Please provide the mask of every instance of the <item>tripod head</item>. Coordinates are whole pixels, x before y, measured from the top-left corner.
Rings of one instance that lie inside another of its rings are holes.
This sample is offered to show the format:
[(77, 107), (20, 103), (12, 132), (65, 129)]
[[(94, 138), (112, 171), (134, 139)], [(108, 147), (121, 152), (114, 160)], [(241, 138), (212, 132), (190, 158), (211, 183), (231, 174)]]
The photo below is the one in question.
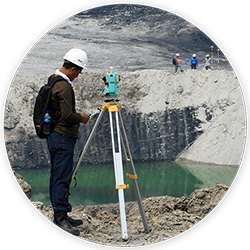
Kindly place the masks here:
[(114, 71), (113, 67), (110, 67), (108, 72), (107, 73), (102, 79), (107, 87), (104, 87), (102, 94), (102, 96), (115, 96), (116, 94), (116, 89), (118, 93), (118, 94), (122, 94), (121, 93), (117, 86), (115, 86), (119, 83), (120, 79), (120, 75)]

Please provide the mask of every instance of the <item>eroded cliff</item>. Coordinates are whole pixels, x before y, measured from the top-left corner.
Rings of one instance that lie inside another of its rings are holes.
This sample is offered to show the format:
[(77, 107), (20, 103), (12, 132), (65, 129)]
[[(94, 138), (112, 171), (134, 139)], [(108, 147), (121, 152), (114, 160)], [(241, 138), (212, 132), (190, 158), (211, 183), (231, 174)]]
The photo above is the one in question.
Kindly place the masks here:
[[(122, 93), (120, 100), (122, 108), (122, 114), (132, 153), (135, 161), (176, 160), (185, 160), (230, 165), (239, 165), (241, 160), (244, 148), (246, 131), (246, 122), (244, 102), (239, 83), (233, 71), (221, 71), (189, 70), (179, 74), (173, 74), (163, 70), (144, 70), (130, 73), (122, 73), (119, 88)], [(5, 137), (7, 151), (12, 167), (41, 167), (49, 164), (49, 155), (47, 149), (46, 140), (42, 140), (36, 137), (33, 125), (32, 116), (35, 98), (41, 86), (46, 83), (47, 78), (25, 77), (18, 76), (13, 81), (9, 90), (6, 102), (4, 125)], [(86, 125), (81, 125), (79, 136), (75, 150), (75, 161), (77, 161), (80, 153), (95, 122), (99, 112), (98, 108), (102, 108), (104, 100), (100, 95), (104, 86), (102, 82), (103, 73), (88, 73), (75, 80), (74, 87), (78, 111), (92, 113), (90, 122)], [(112, 162), (110, 131), (108, 116), (106, 111), (85, 156), (83, 162), (90, 164), (100, 164)]]

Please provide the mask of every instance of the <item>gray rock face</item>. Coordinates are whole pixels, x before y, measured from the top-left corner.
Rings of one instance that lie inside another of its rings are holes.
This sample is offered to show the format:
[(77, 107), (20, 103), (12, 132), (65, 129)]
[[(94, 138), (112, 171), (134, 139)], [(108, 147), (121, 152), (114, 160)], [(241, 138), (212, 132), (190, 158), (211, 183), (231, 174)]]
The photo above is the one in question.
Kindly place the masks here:
[[(213, 41), (204, 33), (192, 24), (184, 19), (169, 12), (159, 9), (146, 6), (136, 5), (114, 5), (104, 6), (79, 13), (69, 18), (47, 33), (42, 38), (32, 49), (27, 55), (17, 73), (20, 75), (48, 75), (55, 71), (55, 69), (61, 67), (61, 60), (64, 55), (72, 46), (83, 49), (87, 52), (89, 59), (88, 68), (93, 72), (99, 72), (106, 73), (109, 66), (113, 66), (117, 71), (122, 72), (133, 71), (145, 69), (158, 69), (171, 71), (173, 69), (172, 58), (176, 53), (180, 53), (180, 62), (184, 69), (190, 68), (189, 64), (192, 54), (196, 53), (199, 60), (200, 64), (205, 63), (205, 55), (210, 53), (211, 44), (217, 48)], [(221, 62), (220, 67), (224, 69), (232, 69), (229, 63)], [(221, 51), (220, 56), (225, 59), (225, 57)]]
[[(239, 84), (237, 79), (232, 71), (195, 71), (189, 70), (177, 75), (161, 70), (146, 70), (130, 73), (126, 72), (122, 73), (119, 88), (122, 93), (121, 98), (122, 114), (132, 153), (135, 161), (176, 160), (185, 160), (230, 165), (239, 165), (243, 153), (246, 133), (246, 119), (243, 99)], [(5, 138), (7, 151), (12, 167), (31, 168), (49, 165), (49, 156), (46, 141), (36, 137), (32, 119), (34, 101), (40, 87), (47, 82), (46, 78), (26, 77), (16, 77), (11, 85), (6, 102), (5, 117)], [(92, 113), (91, 119), (87, 125), (81, 125), (79, 136), (75, 150), (75, 161), (76, 161), (92, 129), (104, 101), (101, 96), (103, 86), (102, 79), (103, 75), (99, 73), (88, 73), (75, 80), (74, 85), (78, 112)], [(105, 110), (102, 120), (82, 162), (89, 164), (102, 164), (112, 162), (110, 130), (107, 112)]]
[[(10, 87), (5, 108), (4, 131), (7, 150), (10, 162), (13, 167), (32, 168), (49, 165), (49, 156), (45, 139), (41, 140), (36, 137), (33, 125), (32, 116), (35, 98), (41, 86), (47, 82), (47, 77), (60, 67), (63, 56), (70, 46), (78, 47), (87, 51), (89, 59), (88, 66), (92, 73), (86, 73), (74, 81), (74, 86), (78, 111), (92, 114), (90, 122), (86, 125), (81, 126), (74, 159), (76, 161), (94, 124), (99, 111), (97, 109), (103, 107), (103, 100), (101, 94), (104, 86), (101, 79), (111, 65), (122, 77), (119, 87), (122, 93), (121, 100), (123, 117), (134, 159), (138, 161), (163, 160), (193, 161), (232, 165), (239, 165), (244, 148), (246, 129), (246, 119), (243, 99), (239, 84), (233, 72), (224, 70), (217, 71), (195, 70), (188, 70), (190, 57), (195, 52), (200, 60), (199, 69), (203, 68), (202, 64), (205, 54), (210, 53), (210, 46), (214, 44), (203, 32), (187, 21), (171, 13), (155, 8), (138, 5), (109, 5), (82, 12), (69, 18), (47, 33), (29, 52), (16, 73), (16, 76)], [(112, 162), (109, 124), (107, 114), (103, 119), (83, 161), (92, 164)], [(172, 56), (177, 52), (181, 53), (180, 62), (185, 70), (182, 74), (173, 74)], [(221, 63), (221, 69), (232, 69), (229, 63)]]
[[(200, 132), (195, 130), (199, 122), (196, 117), (195, 113), (195, 109), (191, 107), (186, 107), (188, 108), (173, 110), (166, 110), (163, 112), (152, 112), (145, 114), (127, 110), (121, 110), (125, 124), (125, 128), (133, 156), (133, 160), (142, 162), (144, 161), (167, 160), (173, 161), (182, 150), (196, 139)], [(112, 157), (111, 140), (108, 113), (106, 113), (102, 119), (101, 125), (96, 133), (89, 151), (84, 162), (88, 164), (92, 164), (109, 163), (113, 161)], [(90, 129), (86, 130), (82, 127), (80, 134), (80, 139), (77, 144), (79, 147), (75, 150), (79, 151), (79, 148), (83, 147), (90, 132)], [(91, 123), (93, 124), (97, 117), (95, 115)]]

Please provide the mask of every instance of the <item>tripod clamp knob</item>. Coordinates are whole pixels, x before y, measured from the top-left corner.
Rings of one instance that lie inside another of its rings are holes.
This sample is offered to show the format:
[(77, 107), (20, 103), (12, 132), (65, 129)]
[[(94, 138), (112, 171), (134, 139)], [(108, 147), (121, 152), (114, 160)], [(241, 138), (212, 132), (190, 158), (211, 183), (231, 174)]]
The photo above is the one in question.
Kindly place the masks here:
[(116, 185), (116, 189), (128, 189), (129, 188), (129, 184), (125, 185), (127, 184), (119, 184), (121, 185)]

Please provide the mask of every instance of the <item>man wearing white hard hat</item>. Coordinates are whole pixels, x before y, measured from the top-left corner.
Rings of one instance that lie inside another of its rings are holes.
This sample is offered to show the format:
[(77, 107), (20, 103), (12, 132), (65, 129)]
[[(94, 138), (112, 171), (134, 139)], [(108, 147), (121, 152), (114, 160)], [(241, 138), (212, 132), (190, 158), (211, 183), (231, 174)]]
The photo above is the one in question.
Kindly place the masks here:
[(78, 134), (80, 123), (87, 123), (90, 117), (85, 113), (77, 113), (75, 107), (75, 98), (72, 81), (83, 71), (83, 69), (87, 70), (86, 65), (88, 62), (88, 58), (86, 53), (79, 49), (71, 49), (65, 54), (62, 68), (57, 70), (51, 79), (58, 78), (58, 81), (53, 85), (51, 94), (52, 110), (52, 118), (55, 124), (52, 132), (47, 139), (48, 148), (50, 153), (51, 161), (50, 193), (50, 198), (54, 211), (54, 215), (53, 222), (61, 228), (70, 233), (78, 236), (80, 232), (76, 227), (82, 224), (82, 220), (74, 220), (66, 214), (71, 211), (72, 208), (68, 200), (69, 188), (73, 171), (73, 160), (74, 148)]
[(196, 54), (193, 54), (191, 60), (190, 61), (190, 65), (191, 69), (196, 69), (196, 68), (198, 65), (198, 57), (197, 59)]
[(173, 61), (173, 62), (175, 66), (175, 73), (177, 73), (178, 69), (179, 67), (182, 73), (183, 71), (181, 64), (179, 64), (179, 55), (180, 57), (179, 53), (177, 53)]
[(209, 54), (207, 54), (205, 58), (205, 66), (206, 70), (211, 69), (211, 60)]

